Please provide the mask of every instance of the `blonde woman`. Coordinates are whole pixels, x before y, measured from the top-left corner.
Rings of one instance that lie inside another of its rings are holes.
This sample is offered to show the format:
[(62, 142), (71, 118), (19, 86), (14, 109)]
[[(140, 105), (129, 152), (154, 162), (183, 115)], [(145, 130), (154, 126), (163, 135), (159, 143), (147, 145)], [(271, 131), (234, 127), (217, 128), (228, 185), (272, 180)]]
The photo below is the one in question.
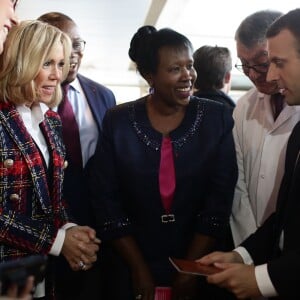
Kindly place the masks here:
[[(61, 98), (60, 82), (64, 79), (69, 69), (69, 58), (71, 50), (71, 44), (69, 38), (57, 28), (39, 21), (23, 21), (9, 31), (0, 62), (0, 200), (0, 261), (12, 260), (37, 253), (57, 256), (61, 254), (65, 256), (73, 270), (88, 270), (96, 259), (96, 252), (98, 248), (94, 230), (88, 227), (78, 226), (70, 221), (65, 203), (62, 199), (62, 187), (65, 151), (61, 136), (61, 123), (57, 114), (49, 108), (57, 105)], [(51, 283), (51, 277), (47, 274), (45, 280), (38, 284), (35, 294), (38, 298), (52, 299), (55, 293)]]

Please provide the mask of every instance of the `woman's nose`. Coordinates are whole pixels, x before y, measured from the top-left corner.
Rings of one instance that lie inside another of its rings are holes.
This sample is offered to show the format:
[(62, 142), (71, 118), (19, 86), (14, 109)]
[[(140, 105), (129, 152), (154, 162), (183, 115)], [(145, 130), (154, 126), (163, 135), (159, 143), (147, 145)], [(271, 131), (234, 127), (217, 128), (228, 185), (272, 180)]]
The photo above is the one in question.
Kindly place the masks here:
[(51, 78), (53, 79), (60, 80), (62, 75), (62, 74), (61, 70), (57, 67), (53, 67), (51, 73)]

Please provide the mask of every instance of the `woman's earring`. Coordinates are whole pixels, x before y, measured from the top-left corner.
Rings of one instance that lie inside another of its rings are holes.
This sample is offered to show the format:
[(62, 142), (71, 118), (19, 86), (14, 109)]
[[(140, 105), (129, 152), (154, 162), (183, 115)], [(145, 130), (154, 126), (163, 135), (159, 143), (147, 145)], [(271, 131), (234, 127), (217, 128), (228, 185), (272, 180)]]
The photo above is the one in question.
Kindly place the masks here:
[(154, 87), (151, 86), (149, 89), (149, 94), (153, 94), (154, 92)]

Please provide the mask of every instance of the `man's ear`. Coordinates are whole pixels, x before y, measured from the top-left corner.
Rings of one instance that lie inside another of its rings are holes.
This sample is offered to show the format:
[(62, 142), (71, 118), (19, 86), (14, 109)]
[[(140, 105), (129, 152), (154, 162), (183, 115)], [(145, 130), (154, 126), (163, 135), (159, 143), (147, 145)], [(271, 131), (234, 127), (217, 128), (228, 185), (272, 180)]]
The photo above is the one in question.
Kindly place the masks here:
[(226, 72), (224, 79), (224, 83), (227, 84), (230, 82), (231, 78), (231, 72)]

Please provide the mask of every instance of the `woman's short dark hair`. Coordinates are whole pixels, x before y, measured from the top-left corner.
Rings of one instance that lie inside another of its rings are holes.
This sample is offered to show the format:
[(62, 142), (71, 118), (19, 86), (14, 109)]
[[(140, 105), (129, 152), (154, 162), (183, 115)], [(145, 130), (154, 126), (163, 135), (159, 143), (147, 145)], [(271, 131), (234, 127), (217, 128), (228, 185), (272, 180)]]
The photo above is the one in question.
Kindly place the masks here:
[(173, 30), (168, 28), (164, 28), (157, 31), (155, 27), (151, 26), (143, 26), (135, 33), (130, 43), (129, 53), (129, 57), (135, 62), (138, 70), (142, 76), (146, 74), (152, 73), (156, 73), (159, 62), (159, 58), (158, 51), (163, 47), (170, 47), (178, 49), (187, 48), (191, 49), (193, 52), (193, 48), (192, 44), (187, 37)]

